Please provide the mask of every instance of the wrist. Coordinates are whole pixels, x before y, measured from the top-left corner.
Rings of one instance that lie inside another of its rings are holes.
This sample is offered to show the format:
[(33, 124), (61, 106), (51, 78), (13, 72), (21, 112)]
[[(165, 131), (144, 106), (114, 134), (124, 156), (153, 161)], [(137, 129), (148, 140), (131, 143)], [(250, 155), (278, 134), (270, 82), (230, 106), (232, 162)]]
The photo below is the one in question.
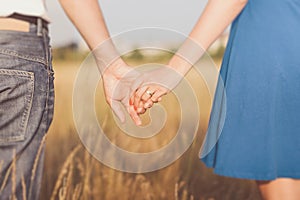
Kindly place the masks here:
[(107, 67), (104, 72), (103, 75), (108, 75), (108, 74), (116, 77), (119, 78), (123, 77), (126, 73), (128, 73), (131, 68), (124, 62), (122, 58), (119, 58), (117, 59), (112, 63), (108, 66)]
[(183, 76), (185, 76), (188, 71), (189, 71), (192, 66), (192, 64), (187, 61), (179, 56), (177, 55), (175, 55), (170, 61), (167, 66), (171, 68), (179, 74)]

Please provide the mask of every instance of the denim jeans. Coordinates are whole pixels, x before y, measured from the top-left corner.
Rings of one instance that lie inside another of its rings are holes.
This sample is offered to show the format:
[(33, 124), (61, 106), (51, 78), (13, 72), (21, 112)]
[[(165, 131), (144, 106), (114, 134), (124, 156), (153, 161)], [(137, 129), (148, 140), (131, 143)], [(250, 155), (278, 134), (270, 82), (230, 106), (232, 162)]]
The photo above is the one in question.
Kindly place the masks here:
[(46, 28), (31, 24), (30, 27), (30, 32), (4, 31), (0, 31), (0, 200), (13, 199), (22, 199), (33, 200), (38, 199), (41, 183), (43, 165), (45, 136), (53, 117), (54, 92), (53, 77), (54, 74), (51, 63), (51, 54), (48, 34)]

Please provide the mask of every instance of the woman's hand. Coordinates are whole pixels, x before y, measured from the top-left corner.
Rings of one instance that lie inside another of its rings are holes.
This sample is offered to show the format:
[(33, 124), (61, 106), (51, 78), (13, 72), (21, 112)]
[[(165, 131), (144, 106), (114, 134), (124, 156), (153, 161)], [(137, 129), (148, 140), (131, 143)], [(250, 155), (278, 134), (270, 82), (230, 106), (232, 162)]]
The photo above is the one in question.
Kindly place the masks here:
[(183, 77), (184, 76), (176, 72), (172, 67), (164, 66), (144, 73), (135, 81), (133, 85), (133, 89), (138, 88), (135, 92), (130, 101), (134, 108), (138, 114), (144, 114), (145, 110), (153, 106), (154, 103), (161, 101), (162, 97), (168, 93), (172, 90), (179, 84)]

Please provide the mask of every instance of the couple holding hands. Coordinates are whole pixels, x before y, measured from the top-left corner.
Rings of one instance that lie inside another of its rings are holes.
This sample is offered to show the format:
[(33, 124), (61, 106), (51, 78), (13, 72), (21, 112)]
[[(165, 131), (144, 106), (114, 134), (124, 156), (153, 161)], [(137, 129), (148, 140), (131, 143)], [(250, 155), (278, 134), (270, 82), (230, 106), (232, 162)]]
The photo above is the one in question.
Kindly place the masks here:
[[(189, 36), (165, 67), (161, 67), (144, 73), (139, 72), (130, 67), (121, 59), (112, 43), (108, 31), (97, 0), (60, 0), (61, 5), (92, 51), (102, 76), (106, 99), (117, 117), (124, 123), (123, 104), (136, 125), (141, 125), (140, 115), (162, 99), (163, 95), (175, 88), (189, 70), (231, 23), (230, 35), (220, 72), (226, 91), (226, 116), (223, 127), (219, 130), (218, 125), (223, 123), (218, 114), (220, 108), (215, 97), (208, 128), (207, 137), (215, 135), (216, 129), (222, 133), (217, 143), (202, 160), (209, 167), (213, 167), (216, 174), (225, 176), (255, 180), (264, 199), (279, 199), (294, 200), (299, 198), (300, 179), (300, 135), (300, 127), (298, 121), (300, 117), (300, 86), (299, 82), (300, 72), (300, 64), (297, 53), (300, 45), (300, 4), (295, 0), (209, 0), (205, 8)], [(19, 199), (23, 199), (24, 190), (28, 200), (38, 199), (43, 162), (44, 138), (52, 120), (54, 99), (53, 74), (47, 24), (48, 20), (43, 0), (17, 0), (12, 2), (7, 0), (0, 9), (0, 119), (0, 159), (1, 163), (0, 186), (0, 199), (8, 199), (13, 195)], [(16, 24), (22, 21), (30, 24), (28, 30), (17, 30)], [(11, 171), (12, 163), (16, 172), (14, 182), (7, 178)], [(9, 20), (9, 32), (3, 24)], [(40, 159), (36, 160), (36, 155), (40, 155)], [(15, 190), (11, 190), (13, 183)]]

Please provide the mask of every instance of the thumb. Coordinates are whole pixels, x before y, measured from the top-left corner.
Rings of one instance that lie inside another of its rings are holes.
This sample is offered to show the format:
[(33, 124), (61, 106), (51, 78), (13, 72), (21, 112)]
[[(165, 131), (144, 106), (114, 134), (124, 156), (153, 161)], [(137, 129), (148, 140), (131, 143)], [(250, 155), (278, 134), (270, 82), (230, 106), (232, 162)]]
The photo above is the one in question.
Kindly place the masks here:
[(116, 101), (113, 100), (111, 103), (111, 107), (114, 113), (118, 118), (121, 122), (121, 123), (125, 123), (126, 120), (124, 110), (122, 107), (122, 104), (120, 102)]
[(129, 104), (130, 99), (128, 98), (124, 98), (122, 101), (122, 103), (127, 110), (127, 111), (134, 123), (138, 126), (139, 126), (143, 123), (142, 122), (140, 117), (134, 108), (134, 106)]
[(142, 125), (142, 123), (141, 119), (136, 111), (135, 112), (134, 105), (133, 107), (132, 105), (127, 108), (127, 109), (130, 116), (136, 125), (138, 126)]

